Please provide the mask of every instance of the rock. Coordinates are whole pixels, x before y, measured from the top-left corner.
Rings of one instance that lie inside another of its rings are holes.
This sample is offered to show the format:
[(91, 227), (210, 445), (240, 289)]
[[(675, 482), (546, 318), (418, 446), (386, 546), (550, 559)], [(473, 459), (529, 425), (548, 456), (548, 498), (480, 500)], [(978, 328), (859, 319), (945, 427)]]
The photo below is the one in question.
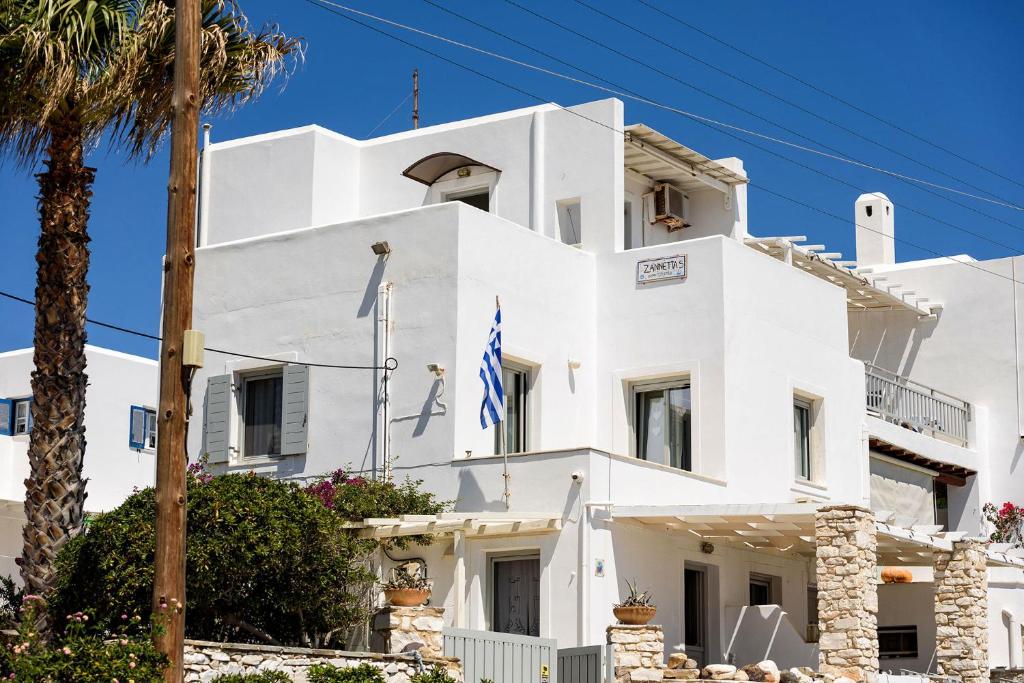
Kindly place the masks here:
[(706, 673), (709, 677), (713, 677), (717, 675), (731, 675), (737, 671), (735, 666), (727, 664), (713, 664), (705, 666), (702, 673)]
[(803, 677), (801, 673), (790, 671), (782, 671), (780, 674), (780, 683), (803, 683), (802, 679)]
[(685, 665), (684, 663), (684, 668), (690, 670), (695, 670), (699, 669), (699, 665), (696, 659), (687, 659)]
[(853, 679), (846, 676), (841, 676), (835, 679), (834, 683), (857, 683)]
[(749, 665), (742, 667), (738, 673), (742, 672), (747, 676), (747, 680), (759, 683), (765, 681), (765, 672), (760, 669), (757, 665)]
[(638, 668), (630, 670), (629, 674), (629, 679), (632, 681), (659, 681), (663, 680), (663, 670), (655, 668)]
[(699, 675), (699, 671), (695, 669), (665, 669), (662, 676), (666, 679), (685, 680), (696, 680)]
[(734, 672), (729, 680), (740, 681), (746, 681), (750, 680), (748, 675), (745, 671), (741, 669)]
[(670, 669), (683, 669), (688, 659), (687, 655), (683, 652), (674, 652), (669, 655), (667, 663), (667, 667)]

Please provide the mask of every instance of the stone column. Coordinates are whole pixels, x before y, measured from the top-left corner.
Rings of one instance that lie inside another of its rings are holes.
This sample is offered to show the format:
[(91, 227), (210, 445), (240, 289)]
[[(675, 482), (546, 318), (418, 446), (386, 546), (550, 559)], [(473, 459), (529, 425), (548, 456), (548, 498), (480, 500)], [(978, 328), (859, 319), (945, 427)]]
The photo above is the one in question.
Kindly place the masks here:
[(662, 627), (658, 625), (633, 625), (615, 624), (606, 628), (607, 642), (612, 645), (615, 683), (629, 683), (633, 681), (662, 681), (664, 677), (664, 638)]
[(874, 515), (870, 510), (855, 506), (837, 505), (818, 509), (815, 520), (819, 637), (819, 667), (822, 672), (845, 676), (857, 681), (873, 681), (878, 671), (877, 613), (878, 607), (876, 577), (876, 532)]
[(987, 572), (985, 542), (979, 539), (967, 539), (954, 542), (951, 553), (934, 553), (935, 616), (936, 628), (936, 658), (939, 675), (960, 677), (964, 683), (989, 683), (988, 648)]
[(439, 657), (443, 655), (443, 644), (444, 608), (428, 606), (409, 607), (387, 606), (376, 613), (373, 626), (374, 634), (373, 650), (387, 654), (405, 653), (419, 651), (425, 656)]

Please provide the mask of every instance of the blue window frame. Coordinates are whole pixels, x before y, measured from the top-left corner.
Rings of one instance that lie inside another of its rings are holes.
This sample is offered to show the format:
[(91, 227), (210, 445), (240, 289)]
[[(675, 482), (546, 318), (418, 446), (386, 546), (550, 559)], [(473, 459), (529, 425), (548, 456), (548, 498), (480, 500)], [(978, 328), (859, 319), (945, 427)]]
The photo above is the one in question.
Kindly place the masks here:
[(157, 433), (156, 414), (154, 409), (133, 405), (130, 410), (129, 439), (129, 447), (138, 450), (156, 450)]
[(33, 424), (31, 406), (32, 402), (31, 398), (24, 398), (22, 399), (13, 399), (12, 402), (11, 434), (16, 436), (21, 435), (30, 435)]
[(13, 427), (13, 401), (10, 399), (0, 399), (0, 435), (4, 435), (11, 436)]

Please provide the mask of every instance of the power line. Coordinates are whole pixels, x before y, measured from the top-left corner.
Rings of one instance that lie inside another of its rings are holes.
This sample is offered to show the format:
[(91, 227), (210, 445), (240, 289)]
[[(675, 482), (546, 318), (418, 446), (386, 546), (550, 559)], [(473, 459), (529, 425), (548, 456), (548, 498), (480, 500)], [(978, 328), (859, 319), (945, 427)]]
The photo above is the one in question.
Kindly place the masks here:
[(572, 0), (578, 4), (624, 27), (629, 29), (713, 70), (794, 108), (860, 139), (899, 156), (929, 170), (961, 183), (966, 186), (989, 195), (1003, 202), (1012, 203), (1011, 200), (1001, 197), (990, 191), (972, 184), (962, 178), (953, 175), (860, 133), (846, 126), (758, 85), (736, 75), (731, 72), (686, 51), (652, 34), (642, 30), (581, 0)]
[[(546, 99), (512, 84), (506, 82), (449, 58), (371, 25), (342, 13), (323, 3), (328, 0), (303, 0), (306, 2), (336, 15), (346, 20), (378, 33), (458, 68), (462, 69), (540, 102), (547, 103)], [(905, 239), (886, 234), (881, 231), (860, 224), (854, 221), (855, 226), (893, 240), (912, 246), (936, 257), (946, 259), (955, 264), (963, 265), (994, 276), (1009, 280), (1014, 283), (1024, 285), (1024, 283), (966, 261), (962, 261)], [(757, 185), (752, 186), (845, 223), (846, 219), (832, 213), (770, 189)], [(614, 132), (623, 136), (626, 132), (556, 103), (550, 103), (561, 110)]]
[(999, 172), (987, 167), (943, 146), (929, 140), (895, 123), (873, 113), (784, 69), (773, 64), (722, 39), (697, 26), (685, 21), (677, 16), (658, 7), (645, 0), (635, 0), (638, 2), (679, 24), (699, 33), (740, 54), (848, 107), (924, 143), (933, 147), (977, 168), (1023, 188), (1024, 184)]
[[(292, 361), (243, 353), (210, 347), (204, 347), (204, 350), (214, 353), (249, 359), (312, 367), (358, 370), (383, 370), (392, 371), (397, 368), (397, 359), (390, 357), (386, 359), (384, 366), (370, 365), (356, 365), (334, 364), (300, 361)], [(160, 336), (105, 322), (86, 317), (86, 322), (96, 326), (147, 339), (155, 341), (163, 341)], [(0, 290), (0, 296), (18, 302), (32, 306), (36, 305), (36, 301)]]
[[(839, 154), (843, 152), (733, 103), (619, 50), (548, 17), (523, 6), (512, 0), (504, 1), (542, 20), (672, 80), (698, 91), (737, 109)], [(440, 8), (449, 13), (494, 33), (577, 70), (597, 78), (633, 96), (643, 98), (639, 94), (621, 85), (608, 80), (558, 58), (445, 8)], [(1024, 228), (1008, 221), (946, 196), (929, 188), (920, 186), (901, 178), (896, 179), (900, 181), (943, 200), (1024, 233)], [(991, 239), (983, 235), (940, 219), (904, 204), (904, 208), (922, 216), (1005, 248), (1017, 251), (1017, 248)], [(795, 161), (790, 158), (744, 140), (728, 133), (723, 133), (781, 158), (818, 173), (862, 192), (869, 191)], [(430, 0), (422, 0), (430, 5), (438, 6)], [(703, 121), (698, 121), (703, 125), (714, 128)], [(849, 157), (855, 161), (864, 163), (854, 157)]]
[(418, 34), (500, 60), (555, 77), (667, 110), (700, 121), (786, 146), (887, 175), (925, 185), (982, 201), (1024, 212), (1024, 207), (984, 197), (862, 162), (840, 155), (834, 154), (704, 116), (650, 99), (581, 79), (434, 33), (356, 9), (328, 0), (306, 0), (322, 7), (329, 6)]
[(409, 100), (412, 95), (411, 90), (394, 109), (388, 114), (375, 126), (374, 126), (366, 136), (368, 138), (370, 137), (385, 123)]

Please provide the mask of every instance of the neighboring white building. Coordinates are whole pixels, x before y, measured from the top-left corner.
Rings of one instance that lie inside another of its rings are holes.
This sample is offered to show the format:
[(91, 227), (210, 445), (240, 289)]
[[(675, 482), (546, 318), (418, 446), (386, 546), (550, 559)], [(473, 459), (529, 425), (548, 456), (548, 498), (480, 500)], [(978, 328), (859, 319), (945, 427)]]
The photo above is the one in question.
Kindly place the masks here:
[[(748, 232), (746, 174), (738, 158), (712, 160), (642, 125), (624, 126), (621, 101), (605, 100), (566, 109), (547, 105), (360, 141), (314, 126), (211, 145), (204, 153), (194, 323), (215, 347), (276, 359), (275, 363), (208, 355), (192, 395), (205, 427), (191, 431), (189, 448), (221, 469), (303, 479), (341, 468), (419, 478), (460, 513), (433, 521), (387, 522), (366, 533), (444, 533), (424, 554), (451, 623), (471, 628), (523, 631), (557, 638), (562, 646), (599, 643), (629, 577), (654, 591), (667, 641), (708, 662), (754, 657), (764, 629), (777, 631), (772, 653), (783, 664), (815, 661), (814, 508), (835, 502), (872, 506), (879, 512), (880, 562), (917, 564), (918, 584), (883, 587), (883, 653), (882, 668), (928, 669), (935, 642), (930, 569), (932, 551), (948, 546), (957, 531), (979, 534), (982, 503), (1022, 497), (1020, 390), (1011, 283), (949, 262), (893, 264), (893, 206), (882, 197), (864, 196), (856, 202), (860, 274), (795, 238), (755, 238)], [(479, 365), (498, 296), (502, 304), (507, 408), (509, 511), (494, 430), (481, 430)], [(1003, 608), (1024, 618), (1021, 561), (993, 548), (990, 598), (991, 664), (1006, 664), (1021, 640), (1010, 636)], [(668, 199), (688, 227), (670, 230), (649, 195), (664, 181), (683, 192)], [(308, 367), (303, 362), (382, 366), (390, 356), (399, 362), (385, 386), (383, 371)], [(525, 609), (508, 609), (511, 584)], [(1010, 259), (985, 266), (1011, 272)]]
[[(87, 345), (86, 350), (88, 382), (84, 420), (87, 444), (82, 475), (87, 479), (85, 508), (87, 512), (107, 511), (119, 505), (134, 489), (153, 485), (155, 475), (155, 407), (157, 399), (158, 365), (154, 360)], [(29, 475), (28, 448), (31, 425), (31, 374), (33, 370), (33, 349), (0, 352), (0, 575), (9, 575), (21, 580), (14, 559), (21, 556), (25, 492), (24, 481)]]

